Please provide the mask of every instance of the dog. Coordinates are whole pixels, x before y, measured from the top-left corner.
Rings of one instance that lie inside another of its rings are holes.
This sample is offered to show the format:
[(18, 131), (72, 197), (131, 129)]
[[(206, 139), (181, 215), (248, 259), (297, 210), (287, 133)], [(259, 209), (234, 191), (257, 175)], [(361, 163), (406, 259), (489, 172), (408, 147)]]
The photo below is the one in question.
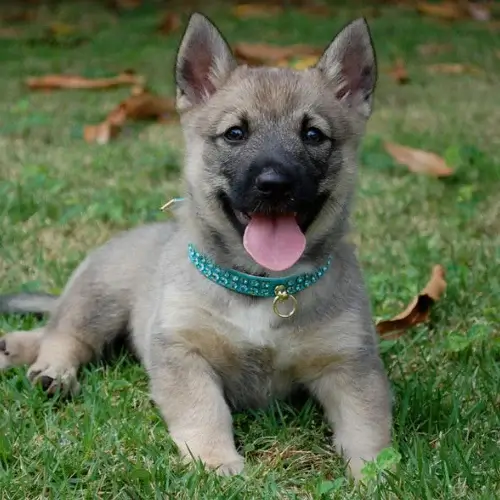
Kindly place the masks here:
[(49, 313), (48, 324), (34, 330), (13, 332), (0, 339), (0, 369), (29, 364), (28, 377), (49, 393), (78, 393), (77, 372), (81, 366), (97, 358), (117, 339), (124, 338), (147, 370), (151, 394), (183, 458), (199, 460), (222, 475), (240, 474), (245, 464), (234, 443), (231, 410), (262, 407), (272, 399), (285, 397), (295, 387), (305, 388), (320, 403), (334, 430), (336, 450), (344, 456), (354, 479), (361, 479), (364, 462), (374, 459), (391, 441), (391, 402), (389, 382), (381, 360), (367, 292), (353, 246), (346, 238), (357, 177), (356, 156), (370, 115), (377, 77), (376, 62), (370, 31), (365, 19), (358, 19), (345, 26), (326, 49), (315, 66), (304, 70), (239, 65), (219, 30), (203, 14), (195, 13), (189, 19), (176, 57), (176, 100), (186, 147), (183, 175), (183, 199), (176, 205), (175, 216), (164, 222), (145, 225), (120, 234), (89, 254), (72, 275), (61, 296), (29, 294), (1, 296), (0, 312)]

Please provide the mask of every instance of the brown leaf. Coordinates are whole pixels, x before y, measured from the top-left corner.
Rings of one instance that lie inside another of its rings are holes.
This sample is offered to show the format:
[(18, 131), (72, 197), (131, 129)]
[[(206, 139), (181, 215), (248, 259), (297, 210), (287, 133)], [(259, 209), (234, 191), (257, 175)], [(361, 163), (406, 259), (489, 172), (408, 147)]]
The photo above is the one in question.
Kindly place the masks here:
[(394, 66), (390, 69), (389, 74), (397, 83), (402, 84), (407, 84), (410, 80), (409, 75), (404, 62), (401, 58), (398, 58), (395, 63)]
[(179, 30), (181, 26), (181, 21), (179, 15), (171, 12), (167, 12), (163, 17), (158, 27), (159, 32), (164, 35), (169, 35)]
[(253, 44), (241, 42), (234, 46), (234, 54), (240, 61), (252, 65), (275, 65), (285, 60), (296, 58), (311, 56), (319, 57), (324, 50), (306, 45), (277, 46), (260, 43)]
[(427, 43), (429, 44), (423, 44), (418, 46), (417, 49), (420, 54), (424, 56), (437, 55), (445, 53), (453, 50), (453, 45), (449, 44)]
[(2, 15), (1, 18), (3, 22), (8, 24), (17, 23), (27, 23), (33, 21), (36, 17), (36, 12), (33, 10), (23, 10), (19, 11), (15, 11)]
[(401, 336), (402, 332), (410, 328), (415, 325), (422, 323), (428, 320), (431, 308), (434, 303), (438, 301), (446, 290), (445, 272), (442, 266), (436, 264), (432, 270), (431, 276), (427, 284), (417, 297), (409, 304), (405, 310), (390, 320), (381, 321), (377, 325), (377, 330), (380, 336), (385, 339), (393, 339)]
[(497, 50), (496, 52), (495, 50), (495, 54), (498, 59), (500, 59), (500, 50)]
[(325, 17), (332, 16), (333, 12), (331, 8), (325, 5), (305, 5), (297, 9), (300, 13), (307, 15)]
[(309, 55), (311, 56), (306, 56), (293, 60), (290, 64), (287, 60), (287, 65), (297, 70), (305, 70), (312, 67), (316, 65), (318, 61), (318, 56), (316, 55)]
[(153, 94), (141, 87), (134, 87), (130, 96), (111, 111), (102, 123), (95, 125), (87, 125), (84, 129), (84, 138), (86, 142), (92, 143), (105, 144), (118, 135), (127, 120), (155, 120), (167, 121), (176, 115), (175, 103), (174, 99), (166, 98)]
[(459, 20), (467, 17), (467, 13), (458, 2), (447, 2), (435, 3), (419, 2), (416, 7), (417, 11), (422, 14), (433, 17), (446, 20)]
[(243, 19), (251, 17), (270, 17), (278, 15), (283, 12), (283, 8), (278, 5), (274, 5), (267, 3), (250, 3), (248, 4), (240, 4), (235, 6), (231, 9), (234, 16), (238, 18)]
[(26, 79), (26, 83), (31, 90), (73, 89), (107, 89), (120, 86), (143, 84), (143, 77), (137, 75), (130, 71), (119, 74), (115, 77), (95, 79), (90, 79), (76, 75), (48, 75), (40, 77), (34, 77)]
[(384, 142), (385, 149), (392, 157), (397, 162), (407, 166), (410, 171), (419, 174), (426, 174), (431, 176), (440, 177), (450, 176), (454, 171), (446, 164), (444, 159), (433, 153), (388, 142)]
[(481, 70), (474, 66), (469, 64), (455, 63), (438, 63), (427, 66), (427, 70), (432, 73), (449, 74), (454, 74), (454, 75), (470, 73), (471, 74), (480, 74)]

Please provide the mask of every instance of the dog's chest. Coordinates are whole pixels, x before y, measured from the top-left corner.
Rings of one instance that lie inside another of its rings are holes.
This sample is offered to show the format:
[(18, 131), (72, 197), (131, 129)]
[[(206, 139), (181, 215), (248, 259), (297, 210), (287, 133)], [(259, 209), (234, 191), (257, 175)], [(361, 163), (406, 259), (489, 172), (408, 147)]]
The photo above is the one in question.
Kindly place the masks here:
[(264, 299), (253, 302), (250, 306), (242, 301), (232, 302), (219, 322), (218, 333), (222, 335), (229, 348), (230, 358), (216, 367), (223, 381), (227, 398), (235, 408), (264, 406), (271, 397), (284, 394), (290, 389), (291, 380), (283, 371), (283, 359), (287, 359), (287, 352), (290, 347), (290, 343), (286, 341), (286, 336), (290, 334), (291, 329), (285, 328), (278, 328), (279, 321), (272, 308), (272, 299)]

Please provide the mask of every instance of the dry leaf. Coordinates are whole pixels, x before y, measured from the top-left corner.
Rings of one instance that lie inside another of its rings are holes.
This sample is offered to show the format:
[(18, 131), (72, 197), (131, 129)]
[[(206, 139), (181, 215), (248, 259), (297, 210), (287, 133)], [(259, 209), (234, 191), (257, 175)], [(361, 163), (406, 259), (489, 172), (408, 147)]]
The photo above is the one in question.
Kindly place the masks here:
[(440, 299), (446, 289), (445, 273), (442, 266), (437, 265), (432, 268), (431, 276), (427, 284), (417, 297), (410, 303), (404, 311), (390, 320), (381, 321), (377, 325), (377, 330), (381, 337), (385, 339), (393, 339), (399, 337), (403, 331), (428, 320), (432, 305)]
[(444, 159), (434, 153), (408, 147), (388, 142), (384, 142), (385, 149), (392, 157), (395, 161), (401, 164), (406, 165), (411, 172), (438, 177), (443, 177), (451, 175), (453, 171), (446, 163)]
[(25, 23), (33, 21), (36, 17), (36, 12), (32, 10), (23, 10), (7, 13), (1, 16), (1, 20), (5, 23), (9, 24), (16, 23)]
[(316, 56), (310, 55), (312, 56), (307, 56), (295, 60), (290, 63), (289, 64), (287, 60), (287, 65), (297, 70), (305, 70), (314, 66), (317, 64), (319, 58)]
[(300, 13), (307, 15), (315, 16), (328, 17), (333, 15), (333, 12), (331, 8), (325, 5), (305, 5), (297, 9)]
[(89, 125), (84, 127), (84, 137), (85, 141), (90, 143), (95, 142), (99, 144), (106, 144), (113, 138), (117, 136), (127, 120), (150, 120), (154, 119), (158, 120), (167, 121), (176, 115), (175, 103), (174, 99), (161, 97), (153, 94), (141, 87), (134, 87), (130, 96), (111, 111), (102, 123), (95, 125)]
[(389, 74), (397, 83), (401, 84), (405, 84), (409, 82), (410, 78), (404, 62), (401, 58), (398, 58), (395, 63), (393, 67), (390, 69)]
[(435, 3), (419, 2), (416, 7), (417, 11), (422, 14), (433, 17), (446, 20), (457, 20), (462, 19), (467, 16), (462, 7), (458, 2), (449, 2)]
[(418, 46), (417, 49), (420, 54), (424, 56), (437, 55), (449, 52), (454, 48), (451, 44), (444, 44), (430, 43), (428, 44), (423, 44)]
[(291, 59), (311, 56), (318, 57), (322, 54), (323, 50), (311, 46), (298, 44), (289, 46), (277, 46), (260, 43), (255, 44), (245, 43), (239, 43), (234, 46), (234, 54), (240, 61), (252, 65), (275, 65)]
[(158, 27), (159, 32), (164, 35), (169, 35), (174, 32), (178, 31), (181, 26), (181, 22), (180, 18), (178, 14), (169, 12), (164, 15)]
[(267, 17), (279, 15), (283, 12), (282, 6), (263, 3), (256, 3), (254, 4), (242, 4), (234, 6), (231, 10), (234, 16), (242, 19), (252, 17)]
[(472, 19), (478, 21), (485, 22), (491, 20), (491, 11), (489, 6), (471, 2), (464, 0), (460, 0), (462, 1), (434, 3), (421, 2), (417, 4), (417, 11), (422, 14), (438, 18), (444, 20), (456, 21), (462, 19)]
[(468, 73), (473, 74), (480, 74), (481, 70), (474, 66), (469, 64), (455, 63), (438, 63), (427, 66), (427, 70), (432, 73), (451, 74), (457, 75), (458, 74), (464, 74)]
[(73, 89), (107, 89), (120, 86), (131, 85), (139, 85), (143, 83), (144, 78), (129, 71), (120, 74), (114, 77), (95, 79), (90, 79), (75, 75), (48, 75), (40, 77), (34, 77), (26, 79), (26, 83), (31, 90)]

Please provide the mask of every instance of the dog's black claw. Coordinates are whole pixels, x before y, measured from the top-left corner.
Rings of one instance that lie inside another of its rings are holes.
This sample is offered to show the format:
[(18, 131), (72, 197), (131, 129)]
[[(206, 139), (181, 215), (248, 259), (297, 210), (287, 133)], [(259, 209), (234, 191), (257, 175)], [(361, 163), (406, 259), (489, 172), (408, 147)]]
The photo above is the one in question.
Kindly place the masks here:
[(54, 380), (52, 377), (46, 376), (42, 376), (39, 380), (39, 382), (44, 391), (48, 391), (52, 384), (53, 384)]
[(48, 376), (42, 376), (39, 381), (44, 391), (48, 391), (54, 380), (54, 379)]

